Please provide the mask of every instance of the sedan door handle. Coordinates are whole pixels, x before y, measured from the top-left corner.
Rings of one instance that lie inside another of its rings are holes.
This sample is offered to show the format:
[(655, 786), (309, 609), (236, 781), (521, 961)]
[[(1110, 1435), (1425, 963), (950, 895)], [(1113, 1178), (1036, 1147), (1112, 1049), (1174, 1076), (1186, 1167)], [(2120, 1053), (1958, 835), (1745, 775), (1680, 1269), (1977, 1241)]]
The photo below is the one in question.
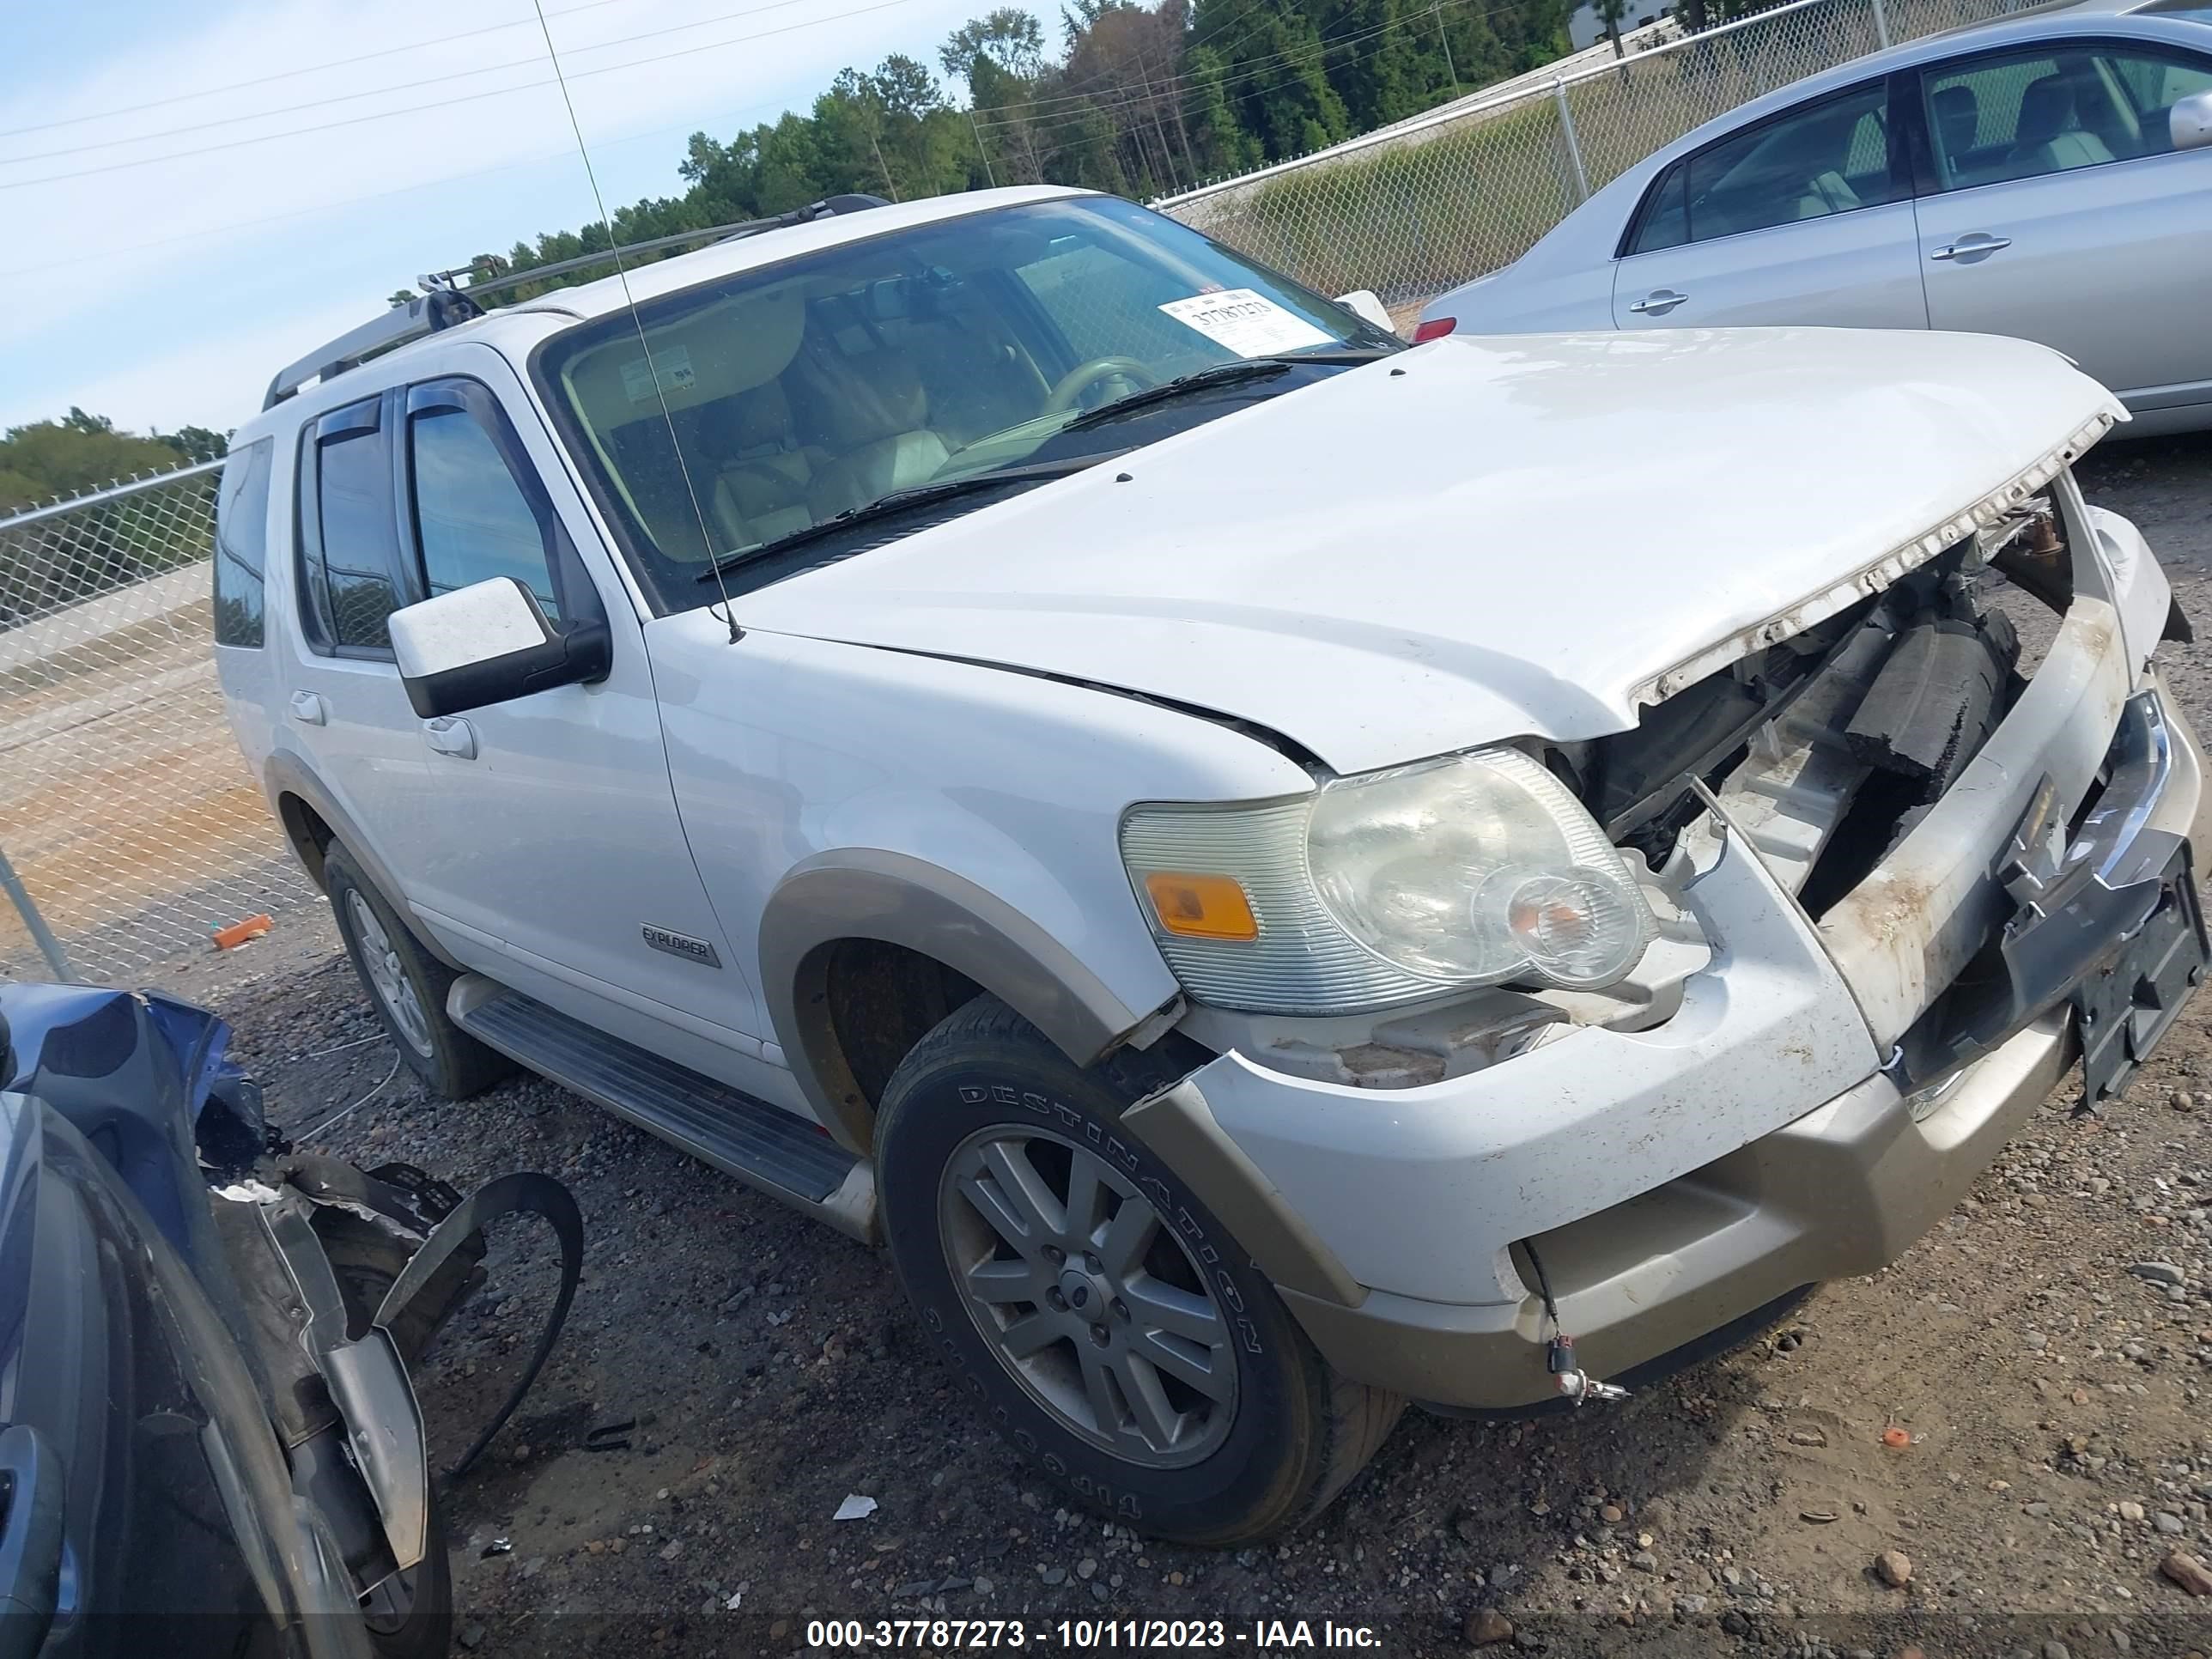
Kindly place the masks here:
[(306, 725), (322, 726), (326, 724), (328, 714), (327, 705), (322, 696), (311, 691), (295, 690), (289, 697), (289, 714), (295, 720)]
[(1628, 308), (1632, 313), (1642, 314), (1662, 315), (1686, 301), (1689, 295), (1668, 289), (1662, 289), (1652, 292), (1644, 298), (1632, 304)]
[(1956, 242), (1930, 251), (1930, 258), (1938, 261), (1972, 260), (2012, 246), (2012, 239), (1991, 236), (1978, 233), (1960, 238)]
[(423, 729), (428, 744), (434, 751), (462, 759), (475, 759), (478, 753), (474, 727), (467, 720), (456, 716), (443, 716), (424, 721)]

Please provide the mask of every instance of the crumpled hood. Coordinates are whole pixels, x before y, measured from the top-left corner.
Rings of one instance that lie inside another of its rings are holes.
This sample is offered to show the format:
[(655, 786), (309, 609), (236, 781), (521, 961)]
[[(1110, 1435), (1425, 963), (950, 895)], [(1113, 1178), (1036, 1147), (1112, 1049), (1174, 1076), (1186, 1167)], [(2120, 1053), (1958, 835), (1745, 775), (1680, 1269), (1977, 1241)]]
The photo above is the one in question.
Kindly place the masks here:
[(1833, 612), (1899, 570), (1899, 553), (2064, 446), (2088, 441), (2122, 410), (2112, 395), (2047, 349), (1989, 336), (1797, 329), (1444, 339), (1238, 411), (1109, 463), (747, 596), (737, 606), (744, 626), (1006, 665), (1170, 699), (1267, 726), (1349, 773), (1511, 737), (1584, 739), (1633, 725), (1638, 708), (1750, 649)]

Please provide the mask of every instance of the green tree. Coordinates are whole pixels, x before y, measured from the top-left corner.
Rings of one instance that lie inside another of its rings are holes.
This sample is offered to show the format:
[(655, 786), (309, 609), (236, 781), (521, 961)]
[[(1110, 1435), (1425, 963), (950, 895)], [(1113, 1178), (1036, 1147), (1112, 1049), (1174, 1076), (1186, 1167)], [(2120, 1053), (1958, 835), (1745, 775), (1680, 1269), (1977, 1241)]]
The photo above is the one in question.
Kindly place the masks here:
[[(1567, 0), (1514, 0), (1495, 6), (1441, 0), (1066, 0), (1060, 16), (1066, 45), (1054, 58), (1036, 15), (1018, 6), (996, 6), (951, 32), (935, 53), (945, 82), (915, 59), (894, 53), (872, 70), (845, 68), (806, 109), (729, 136), (693, 132), (676, 167), (682, 192), (617, 210), (612, 222), (518, 242), (506, 258), (519, 272), (622, 243), (790, 210), (836, 193), (867, 192), (904, 201), (994, 183), (1059, 182), (1141, 197), (1302, 154), (1549, 61), (1565, 51)], [(605, 274), (597, 268), (509, 289), (517, 298)]]
[(161, 442), (167, 446), (186, 462), (221, 458), (228, 453), (228, 434), (188, 423), (168, 434), (155, 434)]
[(1256, 137), (1267, 161), (1281, 160), (1325, 146), (1351, 134), (1354, 125), (1343, 97), (1331, 83), (1324, 59), (1327, 49), (1312, 16), (1289, 0), (1200, 0), (1193, 19), (1199, 36), (1216, 42), (1226, 71), (1223, 82), (1239, 125)]
[(982, 18), (973, 20), (952, 33), (939, 50), (939, 62), (947, 78), (971, 81), (979, 59), (1022, 82), (1034, 82), (1045, 70), (1042, 30), (1038, 20), (1031, 14), (1013, 7), (997, 9)]
[(64, 417), (10, 428), (0, 435), (0, 510), (20, 510), (51, 498), (81, 494), (136, 475), (170, 470), (179, 464), (179, 449), (165, 440), (117, 430), (111, 421), (73, 406)]

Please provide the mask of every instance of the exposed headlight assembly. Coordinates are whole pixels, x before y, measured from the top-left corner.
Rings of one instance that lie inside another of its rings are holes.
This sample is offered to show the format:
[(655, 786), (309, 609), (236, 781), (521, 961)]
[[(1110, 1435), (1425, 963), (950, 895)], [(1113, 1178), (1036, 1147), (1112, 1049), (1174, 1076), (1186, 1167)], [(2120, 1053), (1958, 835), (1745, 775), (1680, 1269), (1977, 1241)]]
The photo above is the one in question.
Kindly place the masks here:
[(1308, 798), (1255, 805), (1149, 805), (1133, 811), (1122, 826), (1122, 852), (1168, 961), (1193, 996), (1219, 1006), (1277, 1013), (1337, 1013), (1411, 1002), (1462, 988), (1519, 981), (1587, 989), (1616, 982), (1635, 965), (1656, 930), (1650, 909), (1626, 866), (1581, 804), (1540, 765), (1519, 751), (1498, 748), (1334, 781)]

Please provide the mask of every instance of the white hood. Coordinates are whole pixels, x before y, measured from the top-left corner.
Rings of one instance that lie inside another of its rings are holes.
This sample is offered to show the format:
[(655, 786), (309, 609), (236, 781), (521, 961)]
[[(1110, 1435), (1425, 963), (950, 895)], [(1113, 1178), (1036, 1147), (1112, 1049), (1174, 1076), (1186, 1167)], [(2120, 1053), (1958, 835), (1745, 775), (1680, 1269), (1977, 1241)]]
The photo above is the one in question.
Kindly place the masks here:
[(737, 609), (745, 627), (1004, 665), (1152, 695), (1261, 724), (1349, 773), (1524, 734), (1577, 740), (1632, 726), (1639, 708), (1765, 641), (1809, 624), (1929, 556), (1938, 526), (2125, 416), (2110, 393), (2045, 348), (1983, 336), (1792, 329), (1480, 338), (1454, 337), (1271, 399), (1111, 462), (745, 597)]

